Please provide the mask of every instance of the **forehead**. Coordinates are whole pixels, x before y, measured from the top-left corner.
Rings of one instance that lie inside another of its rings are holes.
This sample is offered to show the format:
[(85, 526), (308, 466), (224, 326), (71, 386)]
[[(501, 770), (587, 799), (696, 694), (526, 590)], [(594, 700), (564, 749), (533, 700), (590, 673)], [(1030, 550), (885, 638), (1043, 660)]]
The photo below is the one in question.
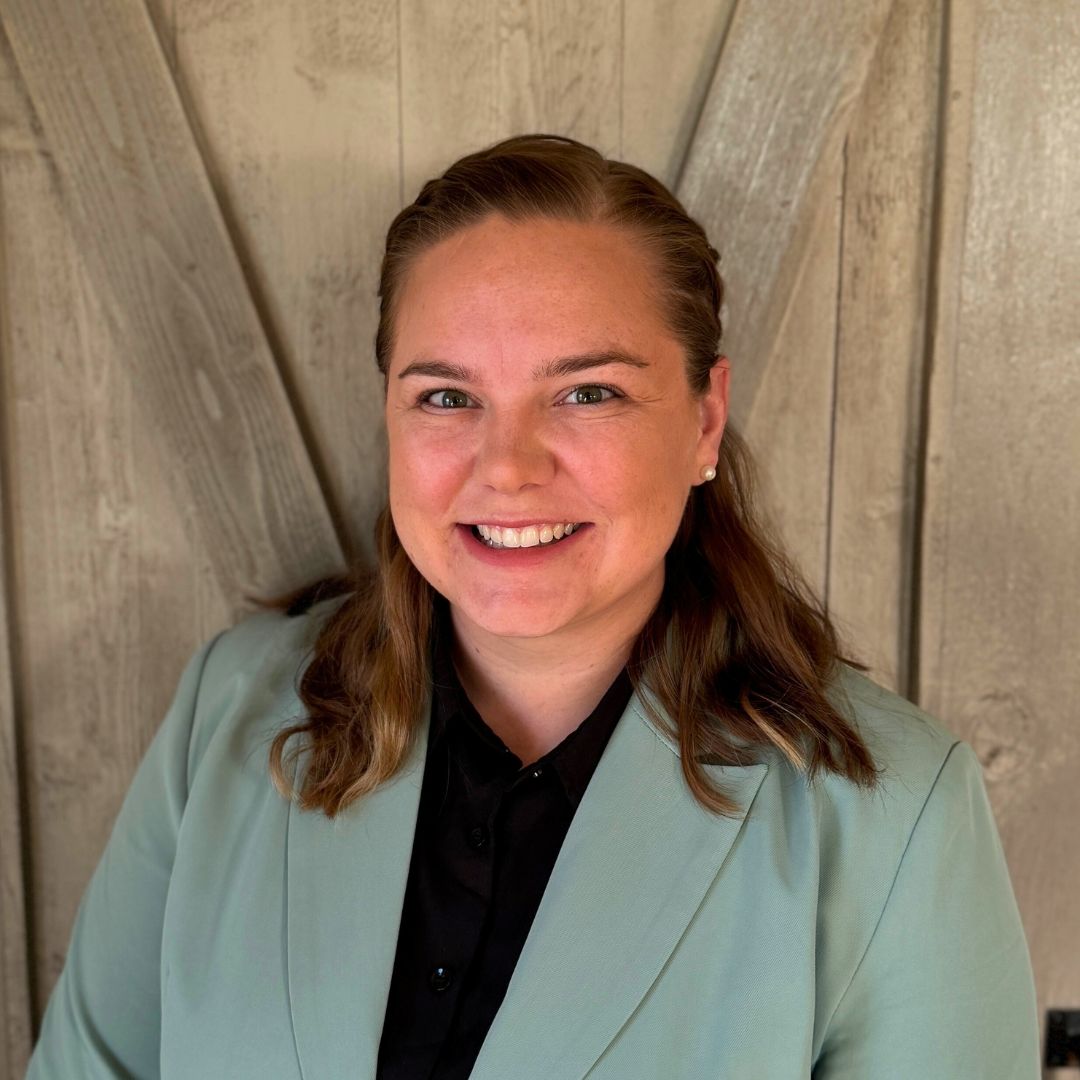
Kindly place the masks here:
[(450, 349), (467, 352), (475, 362), (502, 359), (511, 351), (557, 355), (562, 352), (619, 345), (650, 351), (677, 349), (661, 313), (660, 283), (642, 245), (630, 234), (613, 226), (545, 219), (516, 222), (494, 215), (425, 250), (410, 267), (396, 306), (395, 366), (417, 351), (441, 355)]

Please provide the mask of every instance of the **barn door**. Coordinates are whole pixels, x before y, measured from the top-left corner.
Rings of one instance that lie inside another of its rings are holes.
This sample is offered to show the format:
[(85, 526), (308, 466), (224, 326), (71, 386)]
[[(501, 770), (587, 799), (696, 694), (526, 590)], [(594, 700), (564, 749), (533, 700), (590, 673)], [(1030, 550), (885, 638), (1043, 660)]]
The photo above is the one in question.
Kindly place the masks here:
[(521, 130), (559, 131), (646, 166), (672, 185), (721, 251), (728, 296), (725, 349), (733, 364), (734, 417), (761, 461), (764, 497), (780, 534), (875, 678), (922, 703), (981, 753), (1044, 993), (1080, 992), (1057, 959), (1080, 932), (1039, 869), (1050, 850), (1056, 865), (1078, 866), (1072, 829), (1080, 645), (1075, 484), (1080, 451), (1079, 315), (1062, 282), (1076, 279), (1080, 189), (1069, 154), (1080, 141), (1080, 7), (1036, 0), (1019, 13), (1003, 0), (824, 0), (811, 4), (685, 0), (608, 0), (540, 5), (498, 0), (279, 0), (252, 6), (207, 0), (4, 0), (0, 46), (0, 308), (4, 466), (0, 477), (0, 805), (0, 1074), (21, 1072), (34, 1024), (62, 963), (74, 910), (129, 780), (195, 644), (243, 612), (245, 595), (271, 593), (371, 556), (371, 526), (384, 494), (379, 379), (371, 356), (379, 246), (390, 218), (426, 178), (464, 150)]

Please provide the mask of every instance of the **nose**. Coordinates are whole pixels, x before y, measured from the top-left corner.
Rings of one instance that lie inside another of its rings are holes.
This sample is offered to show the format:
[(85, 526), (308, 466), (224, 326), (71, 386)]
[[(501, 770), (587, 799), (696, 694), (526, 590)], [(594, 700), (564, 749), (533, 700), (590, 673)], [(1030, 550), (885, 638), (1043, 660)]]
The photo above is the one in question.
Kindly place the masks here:
[(474, 461), (474, 475), (494, 491), (515, 492), (528, 485), (542, 485), (550, 481), (555, 472), (555, 458), (541, 425), (535, 416), (522, 412), (498, 416), (491, 413), (485, 419)]

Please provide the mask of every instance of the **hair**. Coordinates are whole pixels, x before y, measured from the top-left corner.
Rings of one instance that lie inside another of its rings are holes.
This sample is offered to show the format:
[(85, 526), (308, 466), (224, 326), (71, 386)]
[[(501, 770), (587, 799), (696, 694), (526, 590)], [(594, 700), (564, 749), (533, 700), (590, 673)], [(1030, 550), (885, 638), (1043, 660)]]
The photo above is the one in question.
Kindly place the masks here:
[[(678, 744), (684, 781), (701, 805), (716, 814), (737, 816), (741, 810), (706, 773), (706, 764), (747, 764), (761, 748), (774, 747), (811, 780), (822, 768), (873, 789), (878, 769), (860, 735), (830, 699), (841, 662), (866, 672), (865, 665), (841, 655), (838, 634), (824, 609), (756, 511), (754, 465), (744, 441), (728, 421), (722, 437), (715, 481), (692, 486), (677, 533), (665, 557), (663, 593), (632, 647), (626, 670), (652, 722)], [(615, 226), (633, 237), (650, 260), (660, 287), (661, 311), (685, 352), (687, 381), (695, 398), (707, 392), (720, 341), (723, 286), (717, 266), (719, 256), (701, 227), (663, 184), (637, 166), (610, 159), (573, 138), (534, 134), (512, 137), (466, 156), (423, 185), (416, 200), (398, 213), (389, 227), (381, 269), (375, 359), (387, 385), (399, 296), (414, 260), (433, 245), (494, 213), (515, 222), (544, 218)], [(347, 572), (257, 603), (295, 614), (329, 597), (347, 594), (322, 625), (297, 691), (308, 715), (278, 732), (270, 747), (270, 773), (277, 790), (306, 810), (320, 810), (331, 818), (398, 772), (417, 739), (431, 682), (431, 641), (438, 595), (409, 559), (398, 537), (387, 503), (375, 525), (376, 566), (355, 565)], [(310, 754), (299, 788), (285, 770), (305, 748)]]

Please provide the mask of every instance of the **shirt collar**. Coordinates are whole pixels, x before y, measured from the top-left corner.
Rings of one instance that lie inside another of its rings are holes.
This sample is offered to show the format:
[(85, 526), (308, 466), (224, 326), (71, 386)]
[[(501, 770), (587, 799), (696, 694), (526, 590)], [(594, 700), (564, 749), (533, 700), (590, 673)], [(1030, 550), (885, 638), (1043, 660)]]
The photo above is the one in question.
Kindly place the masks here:
[[(488, 726), (470, 702), (460, 682), (452, 659), (453, 629), (448, 606), (444, 598), (437, 597), (435, 602), (432, 648), (433, 689), (430, 739), (432, 747), (446, 747), (477, 780), (487, 783), (501, 776), (509, 781), (522, 769), (523, 763)], [(615, 678), (594, 710), (559, 744), (529, 767), (544, 766), (554, 771), (572, 808), (577, 809), (612, 732), (626, 708), (634, 690), (625, 665)]]

